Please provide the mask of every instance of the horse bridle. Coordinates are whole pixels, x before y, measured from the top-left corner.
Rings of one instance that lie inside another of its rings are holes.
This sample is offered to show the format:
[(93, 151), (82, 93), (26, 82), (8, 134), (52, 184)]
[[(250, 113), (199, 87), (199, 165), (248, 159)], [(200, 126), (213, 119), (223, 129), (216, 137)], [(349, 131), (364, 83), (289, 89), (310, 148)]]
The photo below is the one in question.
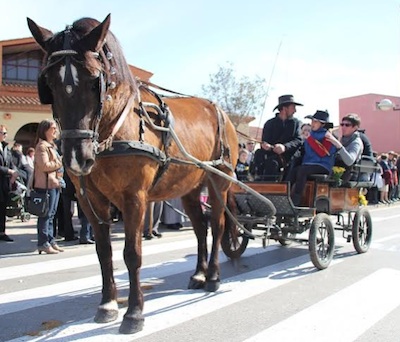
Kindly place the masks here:
[[(54, 52), (49, 55), (47, 59), (47, 64), (43, 69), (39, 78), (43, 78), (49, 69), (65, 60), (64, 90), (68, 96), (72, 96), (75, 90), (75, 85), (71, 67), (72, 60), (73, 62), (83, 65), (83, 62), (74, 57), (79, 53), (70, 46), (75, 33), (71, 32), (72, 26), (67, 26), (63, 32), (64, 36), (63, 49)], [(111, 96), (107, 94), (108, 89), (112, 89), (116, 87), (116, 82), (105, 82), (104, 69), (99, 69), (99, 104), (93, 120), (93, 129), (82, 130), (80, 129), (72, 129), (62, 130), (60, 138), (63, 139), (91, 139), (92, 141), (95, 154), (99, 154), (99, 148), (100, 144), (98, 141), (99, 136), (98, 132), (101, 119), (103, 115), (103, 105), (106, 100), (111, 99)], [(108, 49), (104, 41), (102, 48), (105, 53), (106, 58), (110, 61), (113, 57), (112, 54)], [(101, 53), (92, 51), (91, 54), (103, 64)], [(111, 67), (110, 73), (111, 75), (115, 74), (115, 70)], [(58, 120), (58, 113), (53, 113), (54, 118)], [(106, 145), (108, 146), (110, 138), (108, 136)]]

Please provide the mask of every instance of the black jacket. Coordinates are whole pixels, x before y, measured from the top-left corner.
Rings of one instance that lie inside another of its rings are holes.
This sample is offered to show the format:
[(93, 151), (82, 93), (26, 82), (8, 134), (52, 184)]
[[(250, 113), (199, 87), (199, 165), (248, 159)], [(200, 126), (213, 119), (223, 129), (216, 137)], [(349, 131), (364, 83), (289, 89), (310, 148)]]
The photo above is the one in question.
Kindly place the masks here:
[[(282, 121), (277, 114), (276, 117), (269, 120), (265, 123), (263, 130), (262, 141), (266, 142), (272, 145), (278, 144), (279, 143), (284, 145), (286, 149), (285, 153), (283, 154), (284, 160), (288, 163), (299, 149), (302, 144), (302, 138), (300, 134), (300, 127), (301, 123), (297, 118), (292, 118)], [(268, 152), (268, 154), (272, 154), (274, 152)]]
[(10, 176), (8, 173), (9, 169), (15, 169), (15, 168), (12, 162), (12, 157), (11, 152), (8, 148), (6, 142), (2, 142), (3, 149), (0, 152), (0, 202), (6, 202), (8, 198), (10, 189)]

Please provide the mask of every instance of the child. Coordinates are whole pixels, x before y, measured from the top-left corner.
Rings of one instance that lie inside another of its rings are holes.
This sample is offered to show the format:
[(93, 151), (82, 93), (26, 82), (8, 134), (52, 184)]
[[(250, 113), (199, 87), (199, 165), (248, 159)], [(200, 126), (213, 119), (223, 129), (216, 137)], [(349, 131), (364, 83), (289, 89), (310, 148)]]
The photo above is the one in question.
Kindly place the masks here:
[(304, 152), (302, 162), (302, 164), (294, 169), (294, 173), (291, 180), (295, 182), (294, 191), (292, 197), (293, 204), (298, 207), (301, 201), (302, 193), (306, 183), (308, 175), (313, 174), (330, 174), (335, 161), (334, 156), (337, 150), (335, 146), (325, 138), (328, 131), (324, 126), (328, 122), (329, 114), (324, 111), (317, 111), (313, 116), (309, 115), (305, 117), (312, 119), (310, 136), (304, 141)]
[(239, 156), (235, 172), (238, 180), (243, 181), (245, 181), (249, 180), (250, 171), (250, 167), (248, 163), (247, 164), (247, 159), (249, 152), (245, 149), (243, 149), (239, 151)]

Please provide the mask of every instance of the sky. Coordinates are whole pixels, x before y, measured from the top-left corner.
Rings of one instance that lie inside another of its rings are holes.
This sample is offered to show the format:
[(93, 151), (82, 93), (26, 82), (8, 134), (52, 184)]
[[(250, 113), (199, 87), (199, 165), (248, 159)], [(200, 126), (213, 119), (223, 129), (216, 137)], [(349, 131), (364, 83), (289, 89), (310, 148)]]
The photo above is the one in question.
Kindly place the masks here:
[(305, 105), (297, 108), (296, 116), (301, 119), (317, 110), (328, 110), (331, 122), (338, 123), (339, 99), (370, 93), (400, 96), (400, 1), (384, 0), (231, 0), (115, 0), (111, 1), (75, 0), (64, 1), (54, 0), (0, 0), (2, 10), (0, 14), (0, 41), (32, 36), (26, 24), (26, 16), (55, 33), (63, 30), (65, 26), (82, 17), (91, 17), (101, 21), (111, 13), (111, 30), (119, 40), (128, 63), (153, 73), (152, 82), (169, 89), (191, 95), (202, 95), (202, 86), (210, 83), (210, 74), (215, 74), (220, 67), (232, 63), (236, 78), (244, 76), (254, 79), (258, 76), (264, 79), (267, 93), (263, 112), (250, 125), (261, 127), (271, 116), (281, 94), (293, 94), (296, 101)]

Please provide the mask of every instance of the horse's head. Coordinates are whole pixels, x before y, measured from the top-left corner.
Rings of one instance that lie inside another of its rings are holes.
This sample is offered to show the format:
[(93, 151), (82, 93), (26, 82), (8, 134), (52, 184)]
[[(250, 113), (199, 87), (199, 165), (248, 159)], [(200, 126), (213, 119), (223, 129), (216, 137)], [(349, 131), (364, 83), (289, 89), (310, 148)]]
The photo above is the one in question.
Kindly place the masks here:
[(76, 175), (85, 175), (89, 174), (94, 164), (98, 146), (99, 134), (104, 136), (107, 132), (105, 127), (100, 124), (104, 111), (111, 108), (116, 111), (121, 110), (114, 102), (113, 106), (105, 102), (112, 102), (115, 97), (121, 98), (117, 91), (119, 87), (123, 86), (123, 80), (128, 83), (128, 89), (134, 82), (120, 48), (115, 38), (109, 30), (110, 20), (110, 15), (101, 23), (91, 18), (84, 18), (77, 21), (63, 31), (55, 34), (48, 30), (39, 26), (28, 17), (28, 26), (33, 36), (37, 42), (46, 53), (44, 66), (38, 80), (38, 86), (39, 96), (42, 103), (52, 105), (53, 115), (60, 122), (61, 128), (62, 150), (65, 165)]

